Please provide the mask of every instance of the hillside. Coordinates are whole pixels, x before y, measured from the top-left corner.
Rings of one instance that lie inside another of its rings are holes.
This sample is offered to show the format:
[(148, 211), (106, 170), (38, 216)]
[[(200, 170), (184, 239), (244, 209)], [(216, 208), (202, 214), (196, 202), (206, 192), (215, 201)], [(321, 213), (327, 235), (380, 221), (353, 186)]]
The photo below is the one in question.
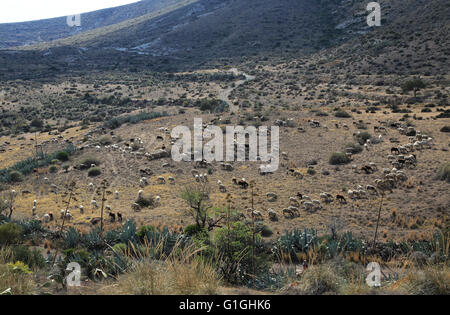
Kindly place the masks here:
[(163, 9), (168, 6), (181, 2), (181, 0), (143, 0), (136, 3), (82, 14), (82, 25), (79, 27), (69, 27), (66, 21), (66, 17), (61, 17), (43, 20), (18, 23), (6, 23), (0, 24), (0, 48), (6, 48), (37, 44), (35, 43), (47, 42), (86, 32), (87, 31), (119, 23), (131, 19), (148, 14), (155, 11)]

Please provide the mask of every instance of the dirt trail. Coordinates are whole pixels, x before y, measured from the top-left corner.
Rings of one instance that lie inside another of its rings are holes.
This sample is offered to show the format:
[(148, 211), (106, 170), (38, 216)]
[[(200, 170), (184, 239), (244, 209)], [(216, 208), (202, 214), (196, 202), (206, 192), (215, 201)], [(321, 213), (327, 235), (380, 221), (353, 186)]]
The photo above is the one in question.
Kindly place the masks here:
[(223, 90), (218, 95), (219, 99), (225, 102), (229, 105), (230, 111), (235, 113), (239, 111), (239, 107), (233, 104), (233, 103), (229, 98), (229, 97), (233, 90), (234, 90), (240, 86), (248, 81), (254, 80), (256, 78), (243, 72), (242, 72), (235, 68), (233, 68), (228, 71), (232, 72), (235, 76), (244, 75), (245, 79), (234, 82), (234, 87), (230, 87)]

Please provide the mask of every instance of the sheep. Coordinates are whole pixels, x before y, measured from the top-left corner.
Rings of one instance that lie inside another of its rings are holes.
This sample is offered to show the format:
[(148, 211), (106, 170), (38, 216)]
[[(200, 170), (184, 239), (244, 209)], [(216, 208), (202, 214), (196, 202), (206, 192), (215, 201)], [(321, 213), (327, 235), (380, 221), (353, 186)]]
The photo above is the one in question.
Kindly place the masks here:
[(148, 184), (148, 179), (146, 177), (142, 177), (140, 180), (139, 184), (141, 188), (143, 188), (147, 186)]
[(285, 217), (290, 218), (294, 218), (295, 216), (294, 212), (292, 210), (285, 208), (287, 209), (283, 209), (282, 212)]
[(226, 186), (222, 184), (219, 184), (219, 191), (222, 193), (226, 193), (227, 191)]
[(91, 204), (93, 208), (98, 208), (98, 206), (96, 200), (91, 200)]
[(336, 200), (340, 202), (342, 204), (346, 204), (347, 202), (345, 197), (341, 195), (337, 194), (339, 195), (336, 195)]
[(259, 221), (263, 221), (264, 220), (262, 215), (260, 211), (254, 210), (252, 212), (253, 217), (254, 215), (255, 220)]
[(33, 206), (32, 209), (32, 215), (35, 216), (36, 214), (36, 206)]
[(51, 214), (44, 214), (43, 217), (43, 219), (45, 223), (50, 223), (48, 222), (52, 221), (52, 216), (49, 215)]
[(367, 185), (366, 188), (367, 191), (371, 194), (378, 195), (378, 193), (376, 187), (371, 185)]
[(33, 206), (36, 207), (37, 205), (37, 200), (34, 200), (33, 202)]
[(359, 198), (362, 199), (368, 199), (367, 196), (367, 192), (365, 190), (361, 189), (359, 189), (358, 192)]
[(303, 205), (305, 209), (306, 210), (310, 212), (314, 210), (315, 209), (315, 205), (311, 202), (305, 202), (304, 200)]
[(116, 214), (114, 212), (110, 212), (109, 214), (110, 220), (112, 223), (115, 222), (116, 218)]
[(79, 207), (80, 211), (80, 214), (84, 214), (84, 208), (81, 204)]
[(377, 171), (378, 168), (375, 162), (370, 162), (369, 165), (374, 171)]
[(333, 198), (332, 195), (326, 192), (322, 192), (321, 194), (320, 192), (320, 197), (325, 203), (329, 203), (332, 202)]
[(298, 207), (299, 205), (299, 203), (295, 197), (289, 197), (289, 199), (290, 203)]
[(139, 212), (141, 210), (141, 206), (139, 205), (140, 204), (134, 203), (132, 205), (132, 210), (136, 212)]
[(274, 202), (278, 199), (278, 195), (277, 194), (273, 192), (270, 192), (266, 194), (266, 198), (267, 197), (269, 202)]
[(357, 199), (357, 192), (353, 190), (348, 190), (348, 192), (347, 192), (351, 200), (352, 199)]
[(106, 205), (105, 208), (106, 211), (111, 212), (111, 210), (112, 210), (110, 205)]
[(289, 206), (288, 209), (290, 210), (295, 214), (299, 214), (299, 208), (294, 206)]
[(244, 179), (246, 178), (242, 178), (238, 183), (238, 184), (241, 188), (246, 189), (249, 187), (249, 183)]
[(116, 189), (115, 194), (115, 199), (118, 200), (119, 198), (119, 193)]
[(117, 217), (119, 222), (122, 222), (123, 221), (123, 217), (121, 212), (117, 212)]
[(143, 196), (143, 190), (139, 190), (138, 193), (138, 199), (141, 199)]
[(319, 200), (313, 200), (312, 202), (315, 208), (315, 210), (321, 209), (323, 208), (322, 205)]
[(307, 201), (312, 202), (312, 201), (311, 197), (307, 196), (308, 195), (303, 195), (302, 198), (303, 201)]
[(175, 178), (171, 177), (168, 177), (168, 180), (171, 185), (174, 185), (175, 183)]
[(92, 193), (94, 190), (94, 185), (91, 181), (91, 184), (90, 182), (88, 186), (90, 190)]
[(161, 201), (161, 197), (159, 196), (157, 196), (156, 195), (155, 200), (156, 205), (160, 205)]
[(272, 209), (268, 209), (269, 220), (270, 219), (272, 221), (278, 221), (278, 216), (276, 212)]

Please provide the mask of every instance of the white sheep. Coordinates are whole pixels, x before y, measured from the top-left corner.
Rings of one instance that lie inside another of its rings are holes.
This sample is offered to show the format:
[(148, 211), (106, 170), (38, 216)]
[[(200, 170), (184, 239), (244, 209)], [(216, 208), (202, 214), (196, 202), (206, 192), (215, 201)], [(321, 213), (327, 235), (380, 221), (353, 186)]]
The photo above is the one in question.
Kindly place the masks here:
[(289, 199), (290, 203), (298, 207), (299, 205), (299, 203), (295, 197), (289, 197)]
[(80, 214), (84, 214), (84, 209), (83, 205), (81, 205), (79, 206), (80, 212)]
[(160, 196), (156, 196), (155, 199), (156, 204), (159, 205), (160, 205), (161, 201), (161, 197)]
[(139, 190), (138, 193), (138, 199), (141, 199), (143, 196), (143, 190)]
[(91, 200), (91, 206), (94, 208), (98, 208), (98, 206), (96, 200)]

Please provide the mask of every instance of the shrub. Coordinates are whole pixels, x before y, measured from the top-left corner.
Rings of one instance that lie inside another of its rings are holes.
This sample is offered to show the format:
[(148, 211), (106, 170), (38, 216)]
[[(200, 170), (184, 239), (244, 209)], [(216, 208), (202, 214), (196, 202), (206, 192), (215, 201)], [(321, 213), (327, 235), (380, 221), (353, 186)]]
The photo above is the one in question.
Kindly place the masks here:
[(60, 151), (56, 153), (56, 157), (59, 161), (64, 162), (69, 160), (69, 154), (65, 151)]
[(52, 173), (56, 173), (58, 171), (58, 167), (55, 165), (51, 165), (49, 168), (49, 172)]
[(362, 152), (363, 148), (359, 143), (348, 143), (350, 144), (346, 144), (346, 149), (350, 149), (351, 147), (351, 151), (349, 151), (353, 154), (357, 154), (361, 152)]
[(0, 294), (4, 290), (10, 288), (11, 294), (16, 295), (29, 295), (35, 293), (36, 284), (33, 280), (33, 275), (29, 274), (26, 266), (22, 263), (18, 262), (17, 264), (0, 264)]
[(136, 234), (141, 241), (143, 241), (147, 235), (152, 233), (156, 232), (156, 228), (155, 227), (150, 225), (145, 225), (147, 226), (141, 226), (137, 232)]
[(19, 242), (23, 233), (23, 230), (21, 226), (15, 223), (7, 223), (0, 226), (0, 244), (2, 245), (6, 245), (15, 244)]
[(137, 204), (143, 208), (149, 207), (153, 207), (155, 205), (155, 201), (154, 201), (153, 197), (143, 197), (145, 196), (138, 198), (136, 201)]
[(423, 270), (415, 270), (409, 273), (405, 279), (406, 281), (403, 286), (410, 294), (417, 295), (450, 295), (450, 272), (447, 266), (439, 267), (441, 266), (434, 266), (432, 267), (428, 267)]
[(101, 169), (98, 167), (91, 167), (88, 171), (88, 176), (90, 177), (99, 176), (101, 173)]
[(355, 135), (355, 137), (359, 144), (364, 145), (367, 141), (367, 140), (371, 139), (371, 135), (370, 133), (365, 131), (366, 132), (362, 132)]
[(91, 168), (91, 165), (94, 164), (97, 166), (98, 166), (101, 164), (98, 158), (93, 156), (85, 156), (87, 157), (82, 158), (78, 163), (80, 169), (87, 169)]
[(439, 169), (438, 168), (438, 173), (437, 178), (440, 180), (450, 182), (450, 163), (446, 163), (446, 164), (441, 165)]
[(300, 283), (300, 290), (303, 294), (310, 295), (335, 294), (339, 293), (339, 287), (342, 280), (336, 273), (331, 266), (325, 264), (323, 265), (316, 265), (309, 268), (302, 274), (302, 279)]
[(19, 182), (23, 180), (23, 176), (21, 172), (13, 170), (9, 174), (11, 182)]
[(338, 110), (334, 113), (335, 118), (336, 117), (341, 118), (351, 118), (351, 115), (345, 111), (341, 109), (340, 109)]
[(440, 131), (442, 132), (446, 132), (446, 133), (450, 132), (450, 126), (446, 126), (442, 127)]
[(31, 249), (27, 246), (23, 245), (19, 245), (12, 248), (12, 250), (13, 256), (15, 261), (19, 261), (23, 262), (33, 269), (37, 268), (41, 268), (45, 267), (46, 262), (44, 258), (39, 250), (35, 248)]
[(189, 225), (184, 229), (184, 233), (188, 236), (194, 237), (195, 236), (200, 236), (198, 237), (204, 236), (208, 236), (208, 232), (206, 228), (203, 228), (199, 226), (196, 224), (191, 224), (193, 225)]
[(256, 232), (261, 234), (261, 236), (265, 237), (269, 237), (273, 235), (273, 231), (269, 225), (265, 224), (258, 223), (256, 227)]
[(103, 145), (110, 145), (113, 141), (112, 142), (112, 137), (108, 136), (104, 135), (106, 136), (101, 137), (99, 140), (99, 142)]
[(336, 165), (347, 164), (351, 161), (349, 157), (344, 153), (338, 152), (334, 152), (336, 153), (332, 153), (330, 157), (329, 162), (332, 165)]

